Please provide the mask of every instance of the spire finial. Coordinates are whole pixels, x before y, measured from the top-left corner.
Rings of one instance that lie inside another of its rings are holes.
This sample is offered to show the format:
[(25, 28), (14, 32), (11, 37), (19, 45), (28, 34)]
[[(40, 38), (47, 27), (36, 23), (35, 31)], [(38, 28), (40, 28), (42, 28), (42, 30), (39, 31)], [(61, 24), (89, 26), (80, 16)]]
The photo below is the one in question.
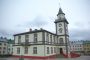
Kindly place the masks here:
[(59, 1), (59, 8), (61, 8), (61, 5)]

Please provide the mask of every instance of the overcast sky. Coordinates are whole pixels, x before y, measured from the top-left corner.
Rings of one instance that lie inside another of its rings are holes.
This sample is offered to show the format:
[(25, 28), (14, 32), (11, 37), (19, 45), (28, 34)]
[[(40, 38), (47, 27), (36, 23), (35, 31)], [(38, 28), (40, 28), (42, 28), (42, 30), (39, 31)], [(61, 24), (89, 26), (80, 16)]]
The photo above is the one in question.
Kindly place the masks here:
[(13, 36), (14, 34), (24, 32), (29, 31), (29, 28), (35, 29), (39, 29), (42, 28), (51, 32), (55, 33), (55, 26), (54, 22), (57, 17), (56, 15), (57, 15), (60, 5), (62, 9), (65, 14), (66, 17), (69, 23), (69, 30), (70, 40), (90, 40), (90, 0), (0, 0), (0, 36), (3, 36), (9, 38), (13, 38)]

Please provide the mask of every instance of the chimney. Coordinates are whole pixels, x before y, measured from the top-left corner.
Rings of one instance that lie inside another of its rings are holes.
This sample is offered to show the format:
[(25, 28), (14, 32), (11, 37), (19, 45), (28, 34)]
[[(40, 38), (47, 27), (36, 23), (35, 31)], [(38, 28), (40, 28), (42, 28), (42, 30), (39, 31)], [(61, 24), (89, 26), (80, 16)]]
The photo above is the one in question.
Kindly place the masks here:
[(41, 27), (40, 30), (43, 30)]
[(30, 27), (29, 31), (31, 32), (32, 30)]

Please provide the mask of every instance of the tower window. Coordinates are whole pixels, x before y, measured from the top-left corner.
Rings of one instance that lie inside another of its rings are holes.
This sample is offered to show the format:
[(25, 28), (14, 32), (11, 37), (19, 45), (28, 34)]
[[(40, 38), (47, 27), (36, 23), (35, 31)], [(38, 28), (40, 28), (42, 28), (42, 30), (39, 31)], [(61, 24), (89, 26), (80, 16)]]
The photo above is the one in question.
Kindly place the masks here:
[(62, 33), (62, 28), (61, 29), (60, 27), (59, 32)]
[(63, 42), (63, 38), (60, 38), (59, 41), (60, 45), (61, 44), (65, 43)]
[(63, 25), (60, 23), (59, 26), (60, 27)]

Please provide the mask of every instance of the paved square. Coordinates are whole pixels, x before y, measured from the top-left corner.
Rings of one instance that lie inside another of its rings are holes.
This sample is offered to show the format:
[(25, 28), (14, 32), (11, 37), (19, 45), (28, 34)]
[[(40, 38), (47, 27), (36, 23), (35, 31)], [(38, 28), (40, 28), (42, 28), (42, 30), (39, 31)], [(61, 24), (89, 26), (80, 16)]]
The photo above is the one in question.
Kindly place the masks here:
[[(74, 58), (62, 58), (50, 59), (30, 59), (28, 58), (23, 60), (90, 60), (90, 56), (80, 56), (82, 57)], [(11, 57), (12, 58), (0, 58), (0, 60), (19, 60), (19, 58), (15, 58)]]

